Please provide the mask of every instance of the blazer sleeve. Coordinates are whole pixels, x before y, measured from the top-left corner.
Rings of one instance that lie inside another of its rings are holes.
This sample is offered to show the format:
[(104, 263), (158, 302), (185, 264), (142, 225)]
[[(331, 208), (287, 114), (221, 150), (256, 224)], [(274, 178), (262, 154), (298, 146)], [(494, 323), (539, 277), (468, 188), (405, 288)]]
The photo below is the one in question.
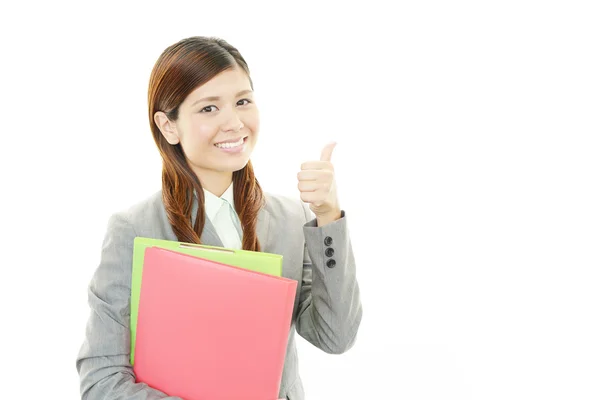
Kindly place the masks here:
[(303, 226), (305, 241), (302, 281), (298, 313), (296, 319), (296, 332), (309, 342), (327, 353), (334, 354), (344, 353), (354, 345), (362, 316), (362, 307), (356, 275), (356, 267), (347, 225), (347, 219), (343, 209), (340, 219), (319, 227), (316, 219), (306, 204), (302, 203), (307, 223)]
[(130, 349), (130, 333), (129, 326), (130, 310), (131, 270), (133, 253), (133, 241), (136, 235), (132, 226), (128, 222), (124, 213), (118, 213), (111, 216), (102, 246), (101, 260), (88, 287), (88, 301), (90, 309), (90, 315), (86, 325), (85, 339), (76, 360), (76, 367), (80, 377), (80, 388), (81, 398), (89, 400), (104, 399), (122, 400), (163, 399), (181, 399), (177, 397), (169, 397), (165, 394), (142, 383), (136, 383), (133, 368), (129, 361)]

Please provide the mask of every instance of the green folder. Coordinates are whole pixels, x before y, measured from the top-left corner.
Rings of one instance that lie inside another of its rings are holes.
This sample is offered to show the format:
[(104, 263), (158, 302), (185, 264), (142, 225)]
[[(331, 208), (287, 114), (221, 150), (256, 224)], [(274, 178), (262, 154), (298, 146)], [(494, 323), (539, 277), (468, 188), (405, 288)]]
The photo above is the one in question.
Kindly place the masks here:
[(131, 347), (130, 360), (132, 366), (134, 362), (136, 331), (145, 251), (149, 247), (158, 247), (197, 257), (276, 276), (282, 276), (282, 255), (269, 253), (235, 249), (165, 240), (142, 237), (134, 238), (132, 270), (130, 314)]

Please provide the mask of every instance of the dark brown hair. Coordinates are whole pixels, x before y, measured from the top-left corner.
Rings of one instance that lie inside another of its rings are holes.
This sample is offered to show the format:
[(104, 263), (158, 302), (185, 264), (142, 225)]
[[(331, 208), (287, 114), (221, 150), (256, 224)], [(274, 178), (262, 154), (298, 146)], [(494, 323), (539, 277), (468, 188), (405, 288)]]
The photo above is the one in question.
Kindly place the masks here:
[[(166, 48), (157, 60), (151, 73), (148, 92), (148, 113), (152, 134), (163, 161), (162, 176), (162, 195), (169, 221), (179, 241), (201, 244), (200, 238), (205, 223), (204, 202), (204, 194), (200, 181), (187, 163), (181, 144), (172, 145), (167, 142), (154, 120), (154, 114), (158, 111), (163, 111), (172, 122), (177, 120), (180, 105), (191, 92), (225, 70), (238, 66), (246, 72), (253, 88), (248, 66), (238, 50), (221, 38), (195, 36), (184, 39)], [(260, 244), (256, 235), (256, 222), (258, 213), (264, 202), (263, 192), (254, 174), (252, 165), (249, 160), (247, 165), (239, 171), (233, 172), (234, 204), (240, 219), (243, 233), (242, 248), (246, 250), (260, 251)], [(191, 220), (195, 193), (198, 201), (198, 211), (193, 226)]]

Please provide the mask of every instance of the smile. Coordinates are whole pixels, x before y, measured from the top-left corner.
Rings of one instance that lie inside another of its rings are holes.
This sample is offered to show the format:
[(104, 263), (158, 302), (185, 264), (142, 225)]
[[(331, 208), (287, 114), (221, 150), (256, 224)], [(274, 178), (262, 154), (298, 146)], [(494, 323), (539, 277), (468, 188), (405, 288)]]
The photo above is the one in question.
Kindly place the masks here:
[(244, 151), (245, 147), (245, 143), (247, 140), (248, 136), (244, 136), (246, 137), (241, 137), (241, 138), (234, 142), (226, 142), (218, 143), (214, 144), (214, 146), (225, 152), (232, 153), (238, 153)]
[(238, 140), (239, 141), (234, 142), (220, 143), (215, 144), (216, 147), (223, 148), (233, 148), (241, 146), (244, 143), (245, 137), (243, 137)]

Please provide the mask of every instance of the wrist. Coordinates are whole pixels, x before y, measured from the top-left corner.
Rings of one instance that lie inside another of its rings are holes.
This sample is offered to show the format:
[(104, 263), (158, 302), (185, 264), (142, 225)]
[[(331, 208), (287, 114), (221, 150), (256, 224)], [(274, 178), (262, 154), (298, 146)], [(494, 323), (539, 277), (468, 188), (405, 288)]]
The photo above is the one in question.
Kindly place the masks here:
[(317, 222), (317, 226), (323, 226), (335, 221), (341, 218), (341, 210), (338, 209), (334, 211), (326, 214), (316, 216)]

